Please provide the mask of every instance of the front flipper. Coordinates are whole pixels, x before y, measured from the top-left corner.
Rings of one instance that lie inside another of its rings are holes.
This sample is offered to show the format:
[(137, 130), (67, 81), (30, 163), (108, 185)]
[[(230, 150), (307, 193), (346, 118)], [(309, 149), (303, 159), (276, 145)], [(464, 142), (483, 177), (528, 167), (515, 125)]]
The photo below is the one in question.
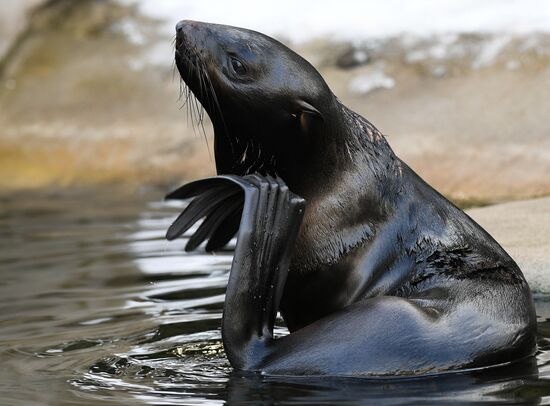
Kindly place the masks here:
[(243, 187), (248, 185), (245, 179), (231, 175), (227, 175), (195, 181), (185, 185), (167, 195), (165, 199), (185, 199), (194, 198), (167, 230), (166, 237), (170, 241), (181, 236), (194, 224), (202, 218), (206, 218), (189, 240), (185, 248), (186, 251), (194, 250), (204, 241), (208, 239), (206, 250), (212, 251), (223, 247), (237, 233), (244, 202), (244, 194)]
[(242, 177), (227, 175), (189, 183), (166, 197), (181, 199), (194, 197), (194, 199), (168, 230), (166, 238), (173, 239), (181, 235), (202, 217), (206, 218), (189, 240), (185, 250), (193, 249), (208, 238), (207, 250), (222, 246), (239, 230), (238, 237), (227, 289), (222, 326), (222, 336), (227, 356), (234, 368), (247, 370), (256, 368), (266, 355), (268, 343), (273, 340), (273, 327), (287, 275), (291, 252), (300, 227), (306, 202), (291, 192), (281, 179), (256, 175)]
[(245, 178), (251, 184), (243, 187), (245, 196), (237, 243), (226, 294), (222, 324), (222, 336), (227, 356), (234, 369), (255, 370), (269, 352), (268, 346), (273, 340), (273, 326), (286, 280), (291, 252), (302, 221), (306, 201), (291, 192), (282, 180), (254, 175)]

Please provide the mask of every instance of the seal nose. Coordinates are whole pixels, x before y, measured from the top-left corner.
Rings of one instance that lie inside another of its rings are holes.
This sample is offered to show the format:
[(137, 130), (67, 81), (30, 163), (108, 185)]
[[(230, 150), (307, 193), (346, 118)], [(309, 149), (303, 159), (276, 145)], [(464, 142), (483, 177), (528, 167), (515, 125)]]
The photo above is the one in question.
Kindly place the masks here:
[(186, 28), (189, 30), (198, 28), (199, 24), (195, 21), (191, 20), (180, 20), (176, 25), (176, 31), (177, 33), (181, 33)]

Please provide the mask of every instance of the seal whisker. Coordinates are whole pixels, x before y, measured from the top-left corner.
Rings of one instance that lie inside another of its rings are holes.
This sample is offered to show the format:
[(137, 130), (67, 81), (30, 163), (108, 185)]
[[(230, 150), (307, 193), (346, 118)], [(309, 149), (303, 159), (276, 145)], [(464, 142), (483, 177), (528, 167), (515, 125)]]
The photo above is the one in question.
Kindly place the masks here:
[[(176, 63), (175, 58), (172, 62), (172, 68), (171, 66), (172, 73), (172, 77), (171, 79), (173, 83), (176, 77), (177, 71)], [(181, 76), (179, 79), (181, 84)]]
[(206, 73), (206, 67), (204, 62), (200, 61), (201, 67), (200, 65), (200, 69), (201, 93), (201, 100), (202, 98), (201, 104), (204, 108), (206, 103), (206, 109), (212, 111), (213, 108), (210, 95), (210, 88), (207, 81), (205, 71)]
[(240, 162), (238, 163), (243, 164), (245, 162), (246, 162), (248, 148), (248, 144), (247, 144), (243, 153), (240, 159)]
[(188, 87), (187, 92), (187, 101), (186, 105), (187, 109), (187, 118), (190, 123), (194, 131), (194, 120), (193, 99), (191, 91)]
[[(223, 111), (220, 105), (218, 97), (211, 79), (206, 67), (205, 67), (204, 71), (207, 84), (209, 86), (211, 99), (223, 126), (225, 136), (229, 143), (232, 155), (235, 160), (237, 159), (235, 152), (234, 139), (230, 136), (229, 132), (223, 113)], [(211, 110), (214, 111), (214, 109)]]
[[(184, 84), (186, 83), (182, 81), (184, 80), (180, 80), (179, 85), (179, 90), (178, 101), (181, 102), (182, 102), (185, 90), (186, 85)], [(183, 107), (183, 104), (182, 105)]]
[[(197, 119), (197, 128), (201, 128), (205, 138), (206, 139), (206, 136), (203, 124), (203, 107), (199, 100), (195, 96), (193, 99), (194, 102), (195, 112)], [(199, 96), (202, 100), (204, 94), (202, 74), (196, 54), (195, 55), (194, 62), (194, 66), (195, 72), (198, 78), (199, 90)], [(207, 148), (209, 143), (206, 141)]]
[[(202, 66), (198, 71), (199, 75), (200, 93), (200, 97), (203, 101), (206, 97), (206, 91), (203, 74), (202, 71), (203, 71)], [(202, 126), (204, 117), (204, 108), (203, 104), (199, 101), (200, 111), (199, 115), (200, 121), (200, 123), (204, 133), (204, 127)]]
[(190, 105), (189, 101), (190, 95), (190, 91), (189, 87), (186, 86), (185, 89), (185, 101), (184, 105), (186, 109), (186, 116), (188, 123), (190, 119)]
[(195, 97), (191, 97), (191, 121), (193, 130), (195, 135), (196, 135), (196, 122), (197, 118), (196, 117), (198, 109), (197, 105), (197, 101)]
[[(205, 141), (209, 155), (210, 159), (211, 157), (210, 148), (208, 140), (204, 126), (204, 118), (205, 110), (203, 104), (199, 102), (200, 107), (199, 118), (199, 124), (201, 128)], [(206, 84), (204, 80), (203, 69), (200, 69), (199, 72), (200, 72), (201, 94), (201, 99), (205, 99), (208, 100), (208, 96), (207, 98), (208, 93), (206, 88)]]
[[(198, 102), (194, 93), (190, 90), (189, 94), (190, 96), (190, 100), (191, 122), (194, 133), (196, 136), (196, 131), (195, 118), (198, 124), (198, 108), (197, 104)], [(191, 62), (192, 67), (191, 72), (198, 76), (198, 68), (196, 62), (196, 56), (193, 52), (192, 57), (192, 64)], [(199, 83), (200, 85), (200, 80)], [(200, 95), (200, 90), (199, 93)]]

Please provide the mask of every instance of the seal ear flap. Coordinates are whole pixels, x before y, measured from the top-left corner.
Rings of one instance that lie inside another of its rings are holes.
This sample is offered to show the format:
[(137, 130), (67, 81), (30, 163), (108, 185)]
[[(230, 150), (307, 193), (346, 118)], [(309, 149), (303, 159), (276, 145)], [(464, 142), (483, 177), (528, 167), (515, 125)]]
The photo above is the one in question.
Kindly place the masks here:
[(296, 101), (297, 108), (298, 112), (292, 115), (299, 119), (300, 127), (304, 133), (310, 133), (314, 132), (317, 127), (324, 121), (324, 117), (320, 111), (306, 101), (300, 99)]

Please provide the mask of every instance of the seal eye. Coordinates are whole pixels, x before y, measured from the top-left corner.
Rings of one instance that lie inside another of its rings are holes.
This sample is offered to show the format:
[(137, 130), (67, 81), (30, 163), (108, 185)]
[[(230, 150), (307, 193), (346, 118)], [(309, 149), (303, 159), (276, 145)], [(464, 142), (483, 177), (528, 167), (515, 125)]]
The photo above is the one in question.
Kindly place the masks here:
[(246, 69), (244, 65), (243, 65), (241, 61), (233, 57), (231, 57), (231, 65), (232, 67), (234, 72), (238, 75), (243, 75), (246, 73)]

